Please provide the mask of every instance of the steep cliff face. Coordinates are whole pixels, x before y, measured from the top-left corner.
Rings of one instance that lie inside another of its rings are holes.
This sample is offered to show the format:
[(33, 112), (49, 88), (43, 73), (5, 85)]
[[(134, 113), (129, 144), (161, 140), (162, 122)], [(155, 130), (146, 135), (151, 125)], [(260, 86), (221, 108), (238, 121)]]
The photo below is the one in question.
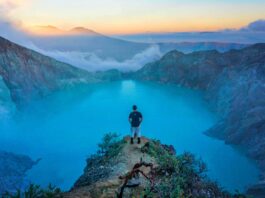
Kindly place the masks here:
[(10, 92), (8, 88), (3, 80), (1, 76), (0, 77), (0, 117), (4, 117), (9, 116), (15, 111), (15, 105), (12, 100), (10, 94)]
[(9, 89), (14, 102), (20, 106), (28, 102), (33, 99), (49, 94), (53, 91), (68, 86), (70, 86), (76, 83), (88, 83), (99, 82), (103, 77), (115, 75), (115, 79), (117, 74), (112, 72), (108, 73), (100, 74), (99, 73), (95, 74), (84, 71), (67, 64), (63, 63), (20, 46), (0, 37), (0, 75)]
[(167, 83), (175, 83), (183, 86), (200, 89), (205, 91), (205, 96), (211, 108), (219, 114), (221, 118), (219, 123), (207, 132), (207, 134), (220, 138), (229, 143), (243, 145), (247, 150), (248, 155), (259, 161), (261, 168), (265, 171), (265, 140), (265, 48), (265, 44), (258, 44), (239, 50), (232, 50), (228, 52), (222, 53), (215, 51), (196, 52), (189, 54), (184, 54), (174, 51), (167, 54), (160, 60), (156, 62), (148, 64), (134, 74), (134, 77), (141, 80), (149, 80)]

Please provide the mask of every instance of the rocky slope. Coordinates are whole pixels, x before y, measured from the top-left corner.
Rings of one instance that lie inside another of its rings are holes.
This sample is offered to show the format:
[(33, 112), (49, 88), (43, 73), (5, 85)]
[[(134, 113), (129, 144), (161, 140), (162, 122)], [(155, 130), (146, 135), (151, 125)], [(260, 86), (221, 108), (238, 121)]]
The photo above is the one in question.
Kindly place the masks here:
[(97, 82), (111, 78), (119, 78), (119, 73), (114, 71), (103, 73), (90, 73), (76, 68), (70, 65), (60, 62), (31, 50), (25, 48), (15, 44), (5, 39), (0, 37), (0, 75), (8, 88), (9, 88), (12, 100), (19, 106), (20, 106), (32, 100), (46, 95), (58, 89), (78, 83), (90, 83)]
[(82, 176), (77, 180), (70, 192), (65, 193), (63, 197), (70, 198), (111, 198), (115, 197), (122, 198), (133, 197), (137, 198), (144, 197), (195, 197), (226, 197), (228, 198), (237, 196), (221, 190), (215, 183), (208, 180), (204, 173), (205, 167), (204, 163), (195, 159), (193, 155), (186, 153), (182, 155), (176, 155), (173, 146), (164, 145), (157, 141), (143, 138), (141, 144), (130, 144), (130, 136), (126, 137), (122, 140), (116, 140), (116, 136), (112, 134), (107, 134), (104, 138), (103, 143), (100, 144), (98, 154), (91, 156), (87, 161), (87, 165)]
[(1, 76), (0, 77), (0, 117), (5, 117), (9, 116), (13, 113), (15, 109), (15, 105), (12, 100), (10, 96), (10, 92), (8, 88), (3, 80)]
[(211, 108), (220, 115), (220, 121), (206, 133), (224, 140), (228, 143), (244, 146), (249, 156), (257, 160), (264, 173), (265, 171), (265, 106), (265, 44), (256, 44), (240, 50), (233, 50), (224, 53), (220, 53), (214, 50), (212, 51), (196, 52), (188, 54), (184, 54), (177, 51), (173, 51), (167, 54), (158, 61), (146, 65), (140, 70), (134, 74), (134, 78), (142, 80), (148, 80), (166, 83), (175, 83), (187, 87), (199, 89), (205, 91), (205, 96)]
[(32, 166), (36, 164), (37, 162), (32, 161), (29, 157), (23, 155), (19, 155), (2, 151), (0, 151), (0, 196), (6, 192), (16, 192), (18, 188), (19, 189), (24, 189), (29, 183), (25, 180), (25, 176), (27, 171), (32, 168)]

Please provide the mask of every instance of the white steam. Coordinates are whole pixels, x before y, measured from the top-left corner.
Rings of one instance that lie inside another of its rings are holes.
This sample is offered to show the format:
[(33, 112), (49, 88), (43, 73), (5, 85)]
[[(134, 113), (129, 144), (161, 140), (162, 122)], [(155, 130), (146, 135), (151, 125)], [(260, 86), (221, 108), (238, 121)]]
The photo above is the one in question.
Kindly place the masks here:
[(103, 71), (111, 69), (117, 69), (121, 71), (135, 71), (139, 69), (147, 63), (153, 61), (158, 60), (162, 55), (159, 46), (154, 45), (135, 55), (131, 58), (124, 61), (120, 62), (112, 58), (103, 59), (94, 54), (95, 53), (88, 52), (68, 51), (70, 52), (54, 51), (46, 51), (33, 46), (32, 48), (37, 51), (41, 53), (54, 58), (58, 60), (89, 71)]

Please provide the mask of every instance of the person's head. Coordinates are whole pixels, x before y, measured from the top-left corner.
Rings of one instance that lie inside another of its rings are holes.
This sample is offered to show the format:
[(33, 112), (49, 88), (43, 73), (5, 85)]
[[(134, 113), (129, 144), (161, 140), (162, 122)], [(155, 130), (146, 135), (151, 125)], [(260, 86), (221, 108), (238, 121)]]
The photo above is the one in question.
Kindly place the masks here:
[(135, 105), (133, 105), (132, 109), (134, 110), (132, 111), (137, 111), (137, 106)]

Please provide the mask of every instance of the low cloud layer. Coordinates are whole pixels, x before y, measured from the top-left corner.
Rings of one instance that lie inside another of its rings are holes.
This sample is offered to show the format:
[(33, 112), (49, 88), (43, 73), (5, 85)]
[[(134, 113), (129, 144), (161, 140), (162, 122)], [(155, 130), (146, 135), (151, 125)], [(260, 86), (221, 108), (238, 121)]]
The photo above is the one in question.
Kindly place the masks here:
[(99, 57), (93, 53), (87, 52), (88, 53), (80, 52), (73, 52), (51, 51), (46, 51), (33, 46), (31, 47), (35, 50), (41, 53), (54, 58), (60, 61), (65, 62), (88, 71), (103, 71), (111, 69), (117, 69), (121, 71), (134, 71), (139, 69), (144, 65), (149, 62), (156, 60), (158, 60), (162, 55), (161, 51), (157, 45), (154, 45), (135, 55), (131, 58), (127, 60), (120, 62), (116, 60), (111, 58), (105, 59), (103, 59)]
[[(65, 62), (80, 68), (90, 71), (99, 71), (111, 69), (118, 69), (122, 71), (133, 71), (138, 69), (147, 63), (159, 59), (162, 55), (162, 54), (158, 46), (154, 44), (150, 47), (143, 50), (124, 61), (118, 61), (113, 58), (101, 58), (91, 51), (86, 52), (76, 51), (59, 51), (53, 50), (51, 51), (42, 49), (41, 46), (37, 46), (31, 41), (31, 37), (24, 32), (22, 26), (18, 23), (10, 22), (5, 15), (1, 15), (0, 22), (0, 36), (1, 36), (21, 45), (34, 50), (63, 62)], [(185, 41), (190, 42), (201, 42), (205, 41), (224, 42), (250, 43), (265, 42), (265, 20), (258, 20), (238, 30), (225, 30), (217, 32), (203, 33), (187, 33), (161, 34), (156, 37), (153, 34), (154, 41), (181, 42)], [(5, 12), (7, 13), (15, 7), (11, 2), (11, 4), (0, 5), (0, 13)], [(137, 36), (133, 39), (142, 39), (143, 42), (147, 42), (149, 38), (145, 36)]]
[(247, 26), (241, 29), (241, 31), (245, 31), (260, 32), (264, 32), (265, 34), (265, 20), (261, 20), (263, 19), (259, 20), (258, 20), (251, 23)]
[(136, 42), (147, 42), (151, 43), (162, 42), (215, 42), (238, 43), (248, 43), (246, 44), (261, 43), (259, 42), (265, 43), (265, 19), (261, 19), (250, 23), (246, 26), (239, 29), (227, 29), (218, 31), (208, 32), (185, 32), (165, 33), (143, 34), (131, 35), (127, 35), (119, 36), (120, 38), (125, 39)]
[(159, 59), (162, 55), (158, 46), (154, 45), (124, 61), (120, 62), (112, 58), (102, 59), (92, 52), (88, 52), (70, 51), (67, 52), (63, 51), (50, 51), (44, 50), (34, 44), (26, 34), (21, 30), (13, 25), (13, 24), (6, 21), (0, 20), (0, 36), (8, 39), (16, 43), (31, 49), (43, 54), (49, 56), (58, 60), (72, 65), (89, 71), (102, 71), (110, 69), (118, 69), (122, 71), (134, 71), (140, 68), (145, 64), (152, 61)]
[(15, 25), (15, 24), (8, 21), (9, 20), (1, 19), (0, 17), (0, 36), (5, 38), (11, 41), (24, 46), (27, 48), (30, 42), (26, 35), (23, 31), (19, 24)]
[(0, 36), (12, 41), (13, 42), (14, 42), (21, 45), (26, 46), (29, 42), (25, 33), (23, 30), (22, 26), (22, 22), (19, 22), (21, 21), (11, 19), (10, 15), (14, 9), (15, 9), (23, 2), (27, 0), (18, 0), (20, 1), (14, 0), (0, 0)]
[[(10, 22), (5, 15), (1, 15), (0, 22), (0, 36), (1, 36), (11, 41), (43, 54), (49, 56), (58, 60), (72, 65), (89, 71), (102, 71), (110, 69), (118, 69), (122, 71), (134, 71), (140, 68), (145, 64), (152, 61), (159, 59), (162, 55), (158, 46), (154, 45), (142, 51), (128, 59), (124, 61), (118, 61), (112, 58), (108, 58), (104, 59), (99, 57), (93, 52), (69, 51), (60, 51), (50, 50), (52, 51), (45, 50), (34, 44), (31, 40), (30, 36), (26, 34), (23, 30), (22, 26), (18, 23)], [(9, 5), (7, 4), (0, 6), (0, 13), (5, 11), (5, 14), (14, 8), (14, 6), (12, 3)]]
[(9, 12), (16, 8), (17, 7), (17, 3), (15, 1), (9, 0), (0, 0), (0, 13), (2, 18), (6, 18), (8, 16)]

